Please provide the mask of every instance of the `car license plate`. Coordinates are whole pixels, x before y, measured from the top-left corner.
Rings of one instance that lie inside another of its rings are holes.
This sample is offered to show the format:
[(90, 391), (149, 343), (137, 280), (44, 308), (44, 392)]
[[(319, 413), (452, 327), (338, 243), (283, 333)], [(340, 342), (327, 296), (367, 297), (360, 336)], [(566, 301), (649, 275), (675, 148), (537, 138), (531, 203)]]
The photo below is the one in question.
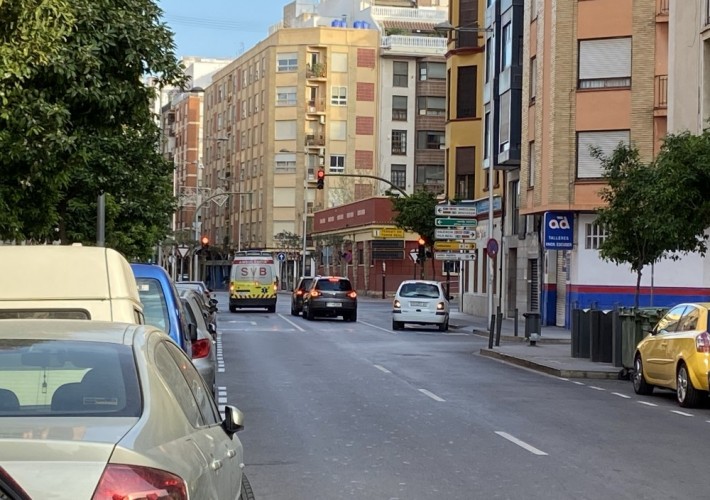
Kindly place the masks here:
[(427, 306), (427, 302), (417, 301), (411, 301), (410, 304), (413, 307), (425, 307)]
[(341, 307), (342, 303), (328, 302), (326, 304), (327, 307)]

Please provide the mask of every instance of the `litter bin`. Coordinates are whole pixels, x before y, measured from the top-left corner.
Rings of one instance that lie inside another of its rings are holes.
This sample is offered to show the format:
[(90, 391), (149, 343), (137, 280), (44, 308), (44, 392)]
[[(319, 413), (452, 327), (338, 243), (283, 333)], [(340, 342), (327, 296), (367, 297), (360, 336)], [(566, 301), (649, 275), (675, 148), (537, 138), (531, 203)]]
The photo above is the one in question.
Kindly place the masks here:
[(661, 318), (667, 312), (666, 308), (645, 307), (636, 309), (625, 309), (620, 314), (621, 323), (622, 343), (621, 347), (623, 368), (632, 369), (637, 344), (642, 340)]
[(590, 359), (594, 362), (599, 362), (612, 363), (612, 311), (591, 310), (589, 318), (590, 338)]
[(572, 312), (571, 352), (573, 358), (590, 358), (590, 309), (574, 309)]
[(523, 314), (525, 321), (525, 338), (529, 339), (532, 333), (537, 333), (535, 334), (541, 335), (541, 325), (540, 327), (541, 320), (541, 316), (539, 312), (528, 312)]

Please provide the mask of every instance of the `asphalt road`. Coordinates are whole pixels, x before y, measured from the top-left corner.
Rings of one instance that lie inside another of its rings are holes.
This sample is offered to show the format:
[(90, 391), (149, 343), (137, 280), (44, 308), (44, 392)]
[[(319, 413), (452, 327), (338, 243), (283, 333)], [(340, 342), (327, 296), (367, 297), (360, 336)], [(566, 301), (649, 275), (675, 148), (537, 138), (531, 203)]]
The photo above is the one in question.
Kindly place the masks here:
[[(475, 354), (487, 341), (458, 329), (443, 333), (427, 328), (392, 332), (388, 303), (361, 300), (357, 324), (324, 318), (311, 322), (289, 314), (288, 297), (281, 295), (276, 315), (257, 310), (219, 313), (219, 352), (225, 370), (217, 375), (221, 401), (238, 406), (246, 415), (246, 426), (240, 436), (245, 449), (246, 470), (258, 499), (298, 500), (373, 499), (398, 500), (439, 499), (682, 499), (709, 497), (704, 472), (706, 434), (710, 429), (710, 409), (684, 411), (677, 407), (670, 392), (644, 397), (635, 396), (629, 381), (565, 380), (520, 368)], [(227, 311), (226, 294), (219, 294), (220, 310)]]

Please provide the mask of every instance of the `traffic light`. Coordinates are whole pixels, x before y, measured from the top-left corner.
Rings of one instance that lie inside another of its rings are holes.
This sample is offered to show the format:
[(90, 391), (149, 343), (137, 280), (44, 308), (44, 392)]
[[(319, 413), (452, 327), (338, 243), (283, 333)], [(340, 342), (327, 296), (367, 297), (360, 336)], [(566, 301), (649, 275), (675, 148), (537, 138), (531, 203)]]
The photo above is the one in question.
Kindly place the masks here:
[(317, 189), (321, 190), (324, 188), (324, 184), (325, 172), (322, 168), (317, 171)]
[(203, 236), (201, 239), (201, 246), (203, 249), (207, 249), (209, 246), (209, 239), (207, 236)]
[(426, 241), (424, 238), (420, 237), (418, 241), (418, 248), (417, 261), (420, 262), (424, 262), (426, 258), (426, 246), (425, 248)]

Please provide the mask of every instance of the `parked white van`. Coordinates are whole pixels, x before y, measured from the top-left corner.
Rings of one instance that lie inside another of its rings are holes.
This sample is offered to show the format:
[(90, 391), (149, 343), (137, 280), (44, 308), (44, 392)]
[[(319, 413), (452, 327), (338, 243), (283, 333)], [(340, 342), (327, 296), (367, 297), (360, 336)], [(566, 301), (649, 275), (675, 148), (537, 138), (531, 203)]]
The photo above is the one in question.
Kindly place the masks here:
[(0, 245), (0, 319), (33, 318), (86, 319), (144, 324), (143, 308), (134, 275), (128, 261), (118, 252), (112, 249), (99, 247), (44, 245)]

